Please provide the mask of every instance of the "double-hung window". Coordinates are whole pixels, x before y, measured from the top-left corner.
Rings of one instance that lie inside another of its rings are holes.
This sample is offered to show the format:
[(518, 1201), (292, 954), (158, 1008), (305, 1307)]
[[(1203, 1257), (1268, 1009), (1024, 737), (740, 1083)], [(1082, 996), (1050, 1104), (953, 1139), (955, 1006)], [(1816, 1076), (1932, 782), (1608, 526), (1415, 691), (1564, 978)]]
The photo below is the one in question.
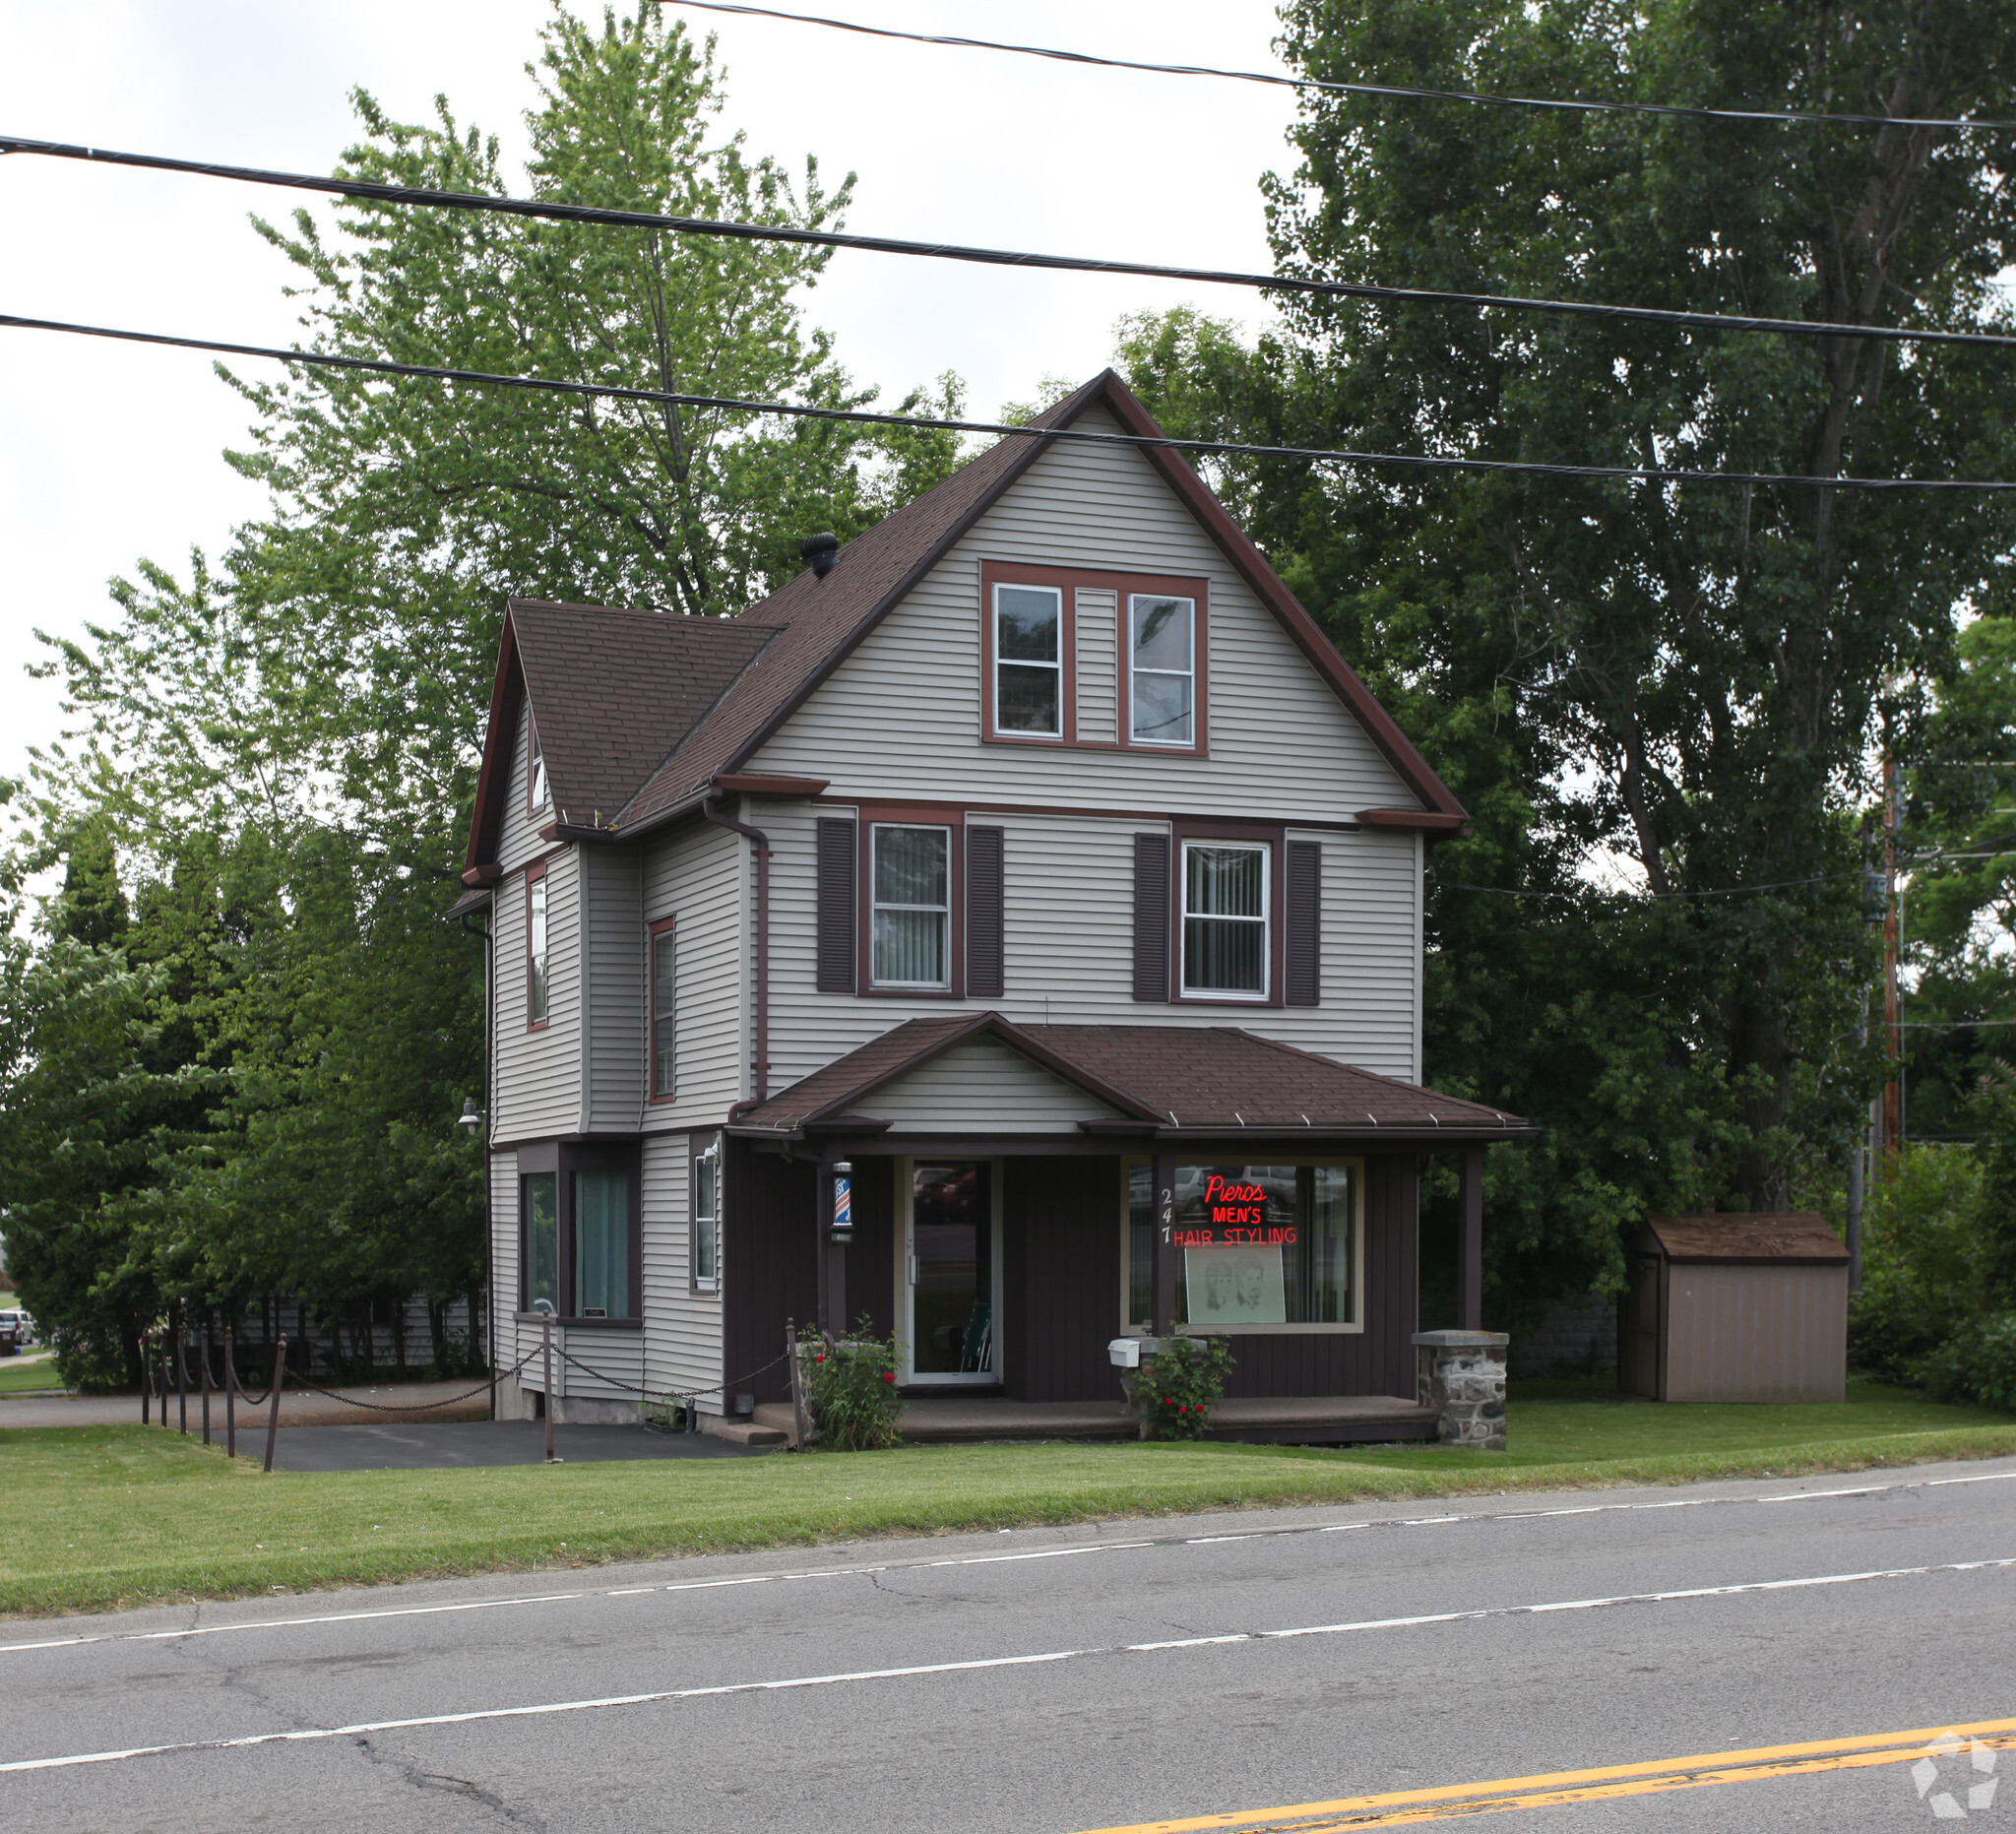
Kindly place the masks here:
[(997, 583), (993, 586), (994, 729), (1001, 734), (1028, 737), (1063, 737), (1063, 591), (1054, 586)]
[(675, 1093), (676, 1060), (675, 1038), (675, 937), (673, 920), (667, 919), (652, 928), (650, 935), (651, 1095), (654, 1101), (669, 1100)]
[(692, 1159), (692, 1285), (699, 1291), (716, 1291), (719, 1283), (719, 1249), (720, 1149), (718, 1140)]
[(951, 828), (904, 824), (874, 824), (871, 830), (871, 898), (870, 981), (875, 986), (943, 990), (951, 985)]
[(548, 1017), (548, 887), (543, 868), (528, 876), (528, 1001), (529, 1023), (535, 1026), (543, 1025)]
[(1187, 996), (1264, 999), (1269, 994), (1271, 848), (1265, 843), (1184, 842), (1182, 865), (1182, 992)]
[(1129, 595), (1129, 731), (1133, 744), (1190, 747), (1196, 743), (1196, 601), (1191, 598), (1136, 593)]

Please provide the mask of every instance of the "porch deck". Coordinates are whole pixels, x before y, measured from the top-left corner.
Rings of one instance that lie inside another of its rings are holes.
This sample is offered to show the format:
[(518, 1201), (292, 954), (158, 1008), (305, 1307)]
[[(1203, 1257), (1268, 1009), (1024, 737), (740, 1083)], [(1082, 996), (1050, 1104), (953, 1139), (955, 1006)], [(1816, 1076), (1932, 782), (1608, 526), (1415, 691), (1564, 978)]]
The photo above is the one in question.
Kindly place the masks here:
[[(1436, 1435), (1436, 1410), (1400, 1397), (1375, 1396), (1227, 1398), (1216, 1409), (1209, 1438), (1227, 1442), (1324, 1445), (1433, 1439)], [(1104, 1443), (1137, 1438), (1138, 1423), (1121, 1400), (1033, 1403), (993, 1396), (906, 1398), (899, 1422), (905, 1440), (921, 1444), (1062, 1440)], [(789, 1406), (764, 1403), (755, 1410), (755, 1424), (792, 1432), (792, 1415)]]

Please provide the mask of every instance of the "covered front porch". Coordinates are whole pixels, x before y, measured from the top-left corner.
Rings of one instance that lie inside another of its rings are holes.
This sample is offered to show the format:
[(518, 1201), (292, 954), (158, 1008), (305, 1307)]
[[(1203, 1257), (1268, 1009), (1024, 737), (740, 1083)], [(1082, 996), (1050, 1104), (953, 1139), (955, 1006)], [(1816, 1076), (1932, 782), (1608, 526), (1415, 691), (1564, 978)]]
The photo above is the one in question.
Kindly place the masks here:
[[(724, 1318), (730, 1412), (788, 1407), (788, 1373), (780, 1359), (789, 1328), (811, 1322), (835, 1336), (860, 1326), (901, 1344), (908, 1439), (1131, 1438), (1138, 1431), (1108, 1348), (1116, 1338), (1217, 1335), (1232, 1343), (1233, 1361), (1213, 1426), (1220, 1437), (1326, 1445), (1435, 1436), (1418, 1370), (1418, 1176), (1424, 1152), (1459, 1151), (1466, 1175), (1462, 1321), (1475, 1327), (1480, 1290), (1482, 1144), (1526, 1132), (1518, 1118), (1348, 1067), (1229, 1027), (1020, 1027), (986, 1014), (904, 1025), (741, 1116), (725, 1140)], [(732, 1373), (772, 1364), (739, 1395)]]

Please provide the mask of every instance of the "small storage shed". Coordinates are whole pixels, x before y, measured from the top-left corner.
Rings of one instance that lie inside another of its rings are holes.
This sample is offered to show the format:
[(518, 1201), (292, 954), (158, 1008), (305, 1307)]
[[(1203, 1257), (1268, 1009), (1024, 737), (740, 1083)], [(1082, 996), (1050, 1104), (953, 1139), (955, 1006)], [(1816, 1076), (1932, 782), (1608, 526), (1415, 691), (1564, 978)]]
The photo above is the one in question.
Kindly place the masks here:
[(1651, 1399), (1675, 1402), (1785, 1403), (1840, 1402), (1845, 1398), (1849, 1254), (1822, 1217), (1812, 1213), (1743, 1213), (1655, 1217), (1627, 1242), (1627, 1288), (1619, 1301), (1619, 1389)]

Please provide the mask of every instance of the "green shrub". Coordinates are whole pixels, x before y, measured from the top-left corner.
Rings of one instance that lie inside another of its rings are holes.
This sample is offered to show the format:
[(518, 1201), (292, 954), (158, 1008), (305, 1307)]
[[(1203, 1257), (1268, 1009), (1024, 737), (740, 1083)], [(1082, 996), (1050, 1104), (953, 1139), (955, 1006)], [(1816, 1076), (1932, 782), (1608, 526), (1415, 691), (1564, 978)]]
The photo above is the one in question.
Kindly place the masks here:
[(1850, 1361), (1853, 1368), (1884, 1379), (1914, 1384), (1923, 1379), (1927, 1360), (1972, 1319), (1997, 1303), (1985, 1247), (1984, 1169), (1974, 1147), (1962, 1144), (1907, 1144), (1894, 1166), (1871, 1180), (1864, 1216), (1863, 1280), (1850, 1312)]
[(1923, 1370), (1924, 1385), (1934, 1401), (1970, 1403), (2016, 1412), (2016, 1310), (1979, 1316), (1966, 1324), (1951, 1341), (1927, 1359)]
[(1225, 1380), (1235, 1360), (1229, 1340), (1220, 1336), (1207, 1339), (1175, 1337), (1163, 1340), (1160, 1351), (1145, 1360), (1133, 1385), (1134, 1402), (1146, 1421), (1147, 1438), (1165, 1440), (1200, 1439), (1208, 1429), (1211, 1414), (1222, 1398)]
[(863, 1314), (850, 1338), (835, 1341), (809, 1330), (801, 1334), (798, 1347), (811, 1410), (825, 1447), (842, 1451), (876, 1449), (899, 1444), (897, 1371), (901, 1361), (894, 1340), (876, 1337), (870, 1320)]

